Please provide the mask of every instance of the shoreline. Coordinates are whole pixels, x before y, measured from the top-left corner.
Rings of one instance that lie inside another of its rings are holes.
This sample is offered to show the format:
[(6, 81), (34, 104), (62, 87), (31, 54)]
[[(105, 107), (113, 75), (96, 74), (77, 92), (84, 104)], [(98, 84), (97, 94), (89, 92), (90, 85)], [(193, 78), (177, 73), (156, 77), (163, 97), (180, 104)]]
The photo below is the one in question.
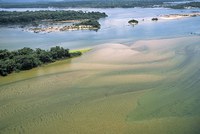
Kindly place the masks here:
[(53, 27), (41, 28), (30, 28), (26, 31), (30, 31), (36, 33), (48, 33), (55, 32), (70, 31), (85, 30), (97, 30), (99, 29), (90, 25), (81, 25), (77, 26), (73, 25), (71, 26), (65, 26), (61, 27), (57, 26), (59, 27), (55, 27), (51, 26)]
[(158, 18), (162, 19), (169, 20), (179, 19), (191, 17), (199, 17), (200, 16), (200, 12), (196, 12), (198, 13), (188, 13), (180, 14), (176, 14), (162, 15)]

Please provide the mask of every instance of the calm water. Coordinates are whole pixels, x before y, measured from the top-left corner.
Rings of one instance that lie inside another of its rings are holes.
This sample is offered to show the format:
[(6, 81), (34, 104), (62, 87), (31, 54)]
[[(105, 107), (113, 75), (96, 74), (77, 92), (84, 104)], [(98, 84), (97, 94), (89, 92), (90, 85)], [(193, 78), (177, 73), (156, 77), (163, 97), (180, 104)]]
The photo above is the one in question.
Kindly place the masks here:
[[(17, 49), (24, 47), (38, 48), (38, 47), (42, 48), (47, 49), (53, 46), (58, 45), (71, 49), (90, 47), (100, 44), (110, 42), (116, 43), (131, 44), (135, 41), (143, 39), (171, 38), (173, 37), (190, 35), (190, 33), (200, 33), (200, 27), (199, 23), (200, 21), (200, 17), (187, 18), (176, 20), (161, 20), (157, 22), (152, 22), (150, 18), (165, 14), (184, 13), (195, 11), (200, 11), (200, 9), (180, 10), (169, 9), (159, 8), (133, 8), (125, 9), (121, 8), (109, 9), (87, 9), (72, 9), (74, 10), (95, 11), (106, 12), (108, 15), (108, 17), (100, 20), (101, 25), (101, 29), (97, 32), (93, 31), (71, 31), (48, 33), (39, 33), (39, 34), (22, 31), (22, 29), (18, 28), (12, 28), (0, 27), (0, 49), (8, 49), (12, 50)], [(140, 23), (136, 26), (132, 26), (128, 24), (128, 20), (133, 18), (138, 19)], [(12, 11), (15, 10), (21, 11), (32, 10), (42, 10), (38, 8), (39, 9), (6, 9)], [(47, 10), (61, 10), (59, 9), (44, 9)], [(69, 10), (68, 8), (63, 10)], [(1, 10), (6, 10), (4, 9), (0, 9)]]

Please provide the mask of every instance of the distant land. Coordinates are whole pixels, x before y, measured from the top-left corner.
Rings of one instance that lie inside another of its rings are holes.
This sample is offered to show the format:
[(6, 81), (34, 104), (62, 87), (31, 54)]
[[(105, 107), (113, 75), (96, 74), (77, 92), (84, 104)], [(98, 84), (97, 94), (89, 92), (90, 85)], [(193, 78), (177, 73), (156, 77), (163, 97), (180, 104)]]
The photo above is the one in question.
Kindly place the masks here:
[[(1, 6), (0, 4), (0, 8), (25, 8), (23, 7), (30, 8), (38, 8), (57, 7), (72, 7), (72, 8), (76, 7), (95, 8), (123, 8), (142, 7), (152, 7), (165, 6), (170, 7), (172, 6), (167, 4), (171, 3), (176, 2), (181, 4), (186, 2), (182, 0), (140, 0), (0, 0)], [(173, 5), (173, 4), (171, 5), (176, 6), (180, 4)]]
[[(25, 2), (23, 3), (30, 2), (53, 2), (68, 1), (72, 1), (70, 2), (75, 1), (106, 1), (104, 0), (0, 0), (0, 2), (14, 3), (21, 2)], [(123, 1), (145, 1), (143, 0), (120, 0)], [(171, 3), (172, 0), (156, 0), (159, 1), (170, 1)], [(181, 0), (173, 0), (175, 1), (183, 1)], [(150, 1), (155, 1), (153, 0), (147, 0)], [(121, 1), (119, 0), (114, 0), (117, 1)]]
[[(0, 2), (13, 3), (21, 3), (34, 2), (54, 2), (65, 1), (63, 0), (1, 0)], [(73, 0), (64, 0), (67, 1), (75, 1)]]

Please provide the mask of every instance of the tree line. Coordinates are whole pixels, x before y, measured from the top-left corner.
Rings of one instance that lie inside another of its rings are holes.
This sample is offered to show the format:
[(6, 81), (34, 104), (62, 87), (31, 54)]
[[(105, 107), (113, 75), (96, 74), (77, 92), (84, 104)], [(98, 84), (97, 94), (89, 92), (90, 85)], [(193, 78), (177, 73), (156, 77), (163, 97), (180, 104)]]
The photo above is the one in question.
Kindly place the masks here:
[(15, 11), (11, 12), (7, 11), (0, 11), (0, 24), (21, 24), (34, 23), (40, 21), (47, 20), (56, 21), (73, 20), (91, 19), (97, 20), (101, 18), (107, 17), (108, 16), (104, 13), (98, 12), (92, 12), (74, 11), (71, 10), (67, 11), (60, 10), (58, 11), (31, 11), (19, 12)]
[[(154, 7), (155, 5), (158, 6), (162, 6), (166, 7), (164, 2), (171, 2), (182, 1), (180, 0), (82, 0), (84, 1), (78, 0), (71, 1), (73, 0), (69, 1), (65, 1), (43, 2), (42, 1), (36, 2), (13, 3), (5, 2), (0, 3), (0, 8), (46, 8), (50, 7), (63, 8), (67, 7), (70, 8), (124, 8), (143, 7)], [(199, 2), (190, 2), (189, 4), (187, 3), (170, 6), (167, 6), (167, 7), (172, 8), (182, 8), (190, 6), (199, 8)]]
[(137, 20), (133, 19), (131, 20), (129, 20), (128, 23), (133, 24), (138, 24), (139, 22)]
[(6, 76), (11, 73), (14, 72), (18, 72), (22, 70), (27, 70), (49, 63), (54, 62), (61, 59), (71, 58), (73, 57), (80, 56), (82, 53), (79, 51), (78, 51), (71, 53), (70, 54), (69, 49), (64, 49), (63, 47), (57, 46), (55, 47), (51, 47), (50, 50), (44, 50), (39, 48), (35, 49), (36, 50), (26, 47), (25, 47), (21, 49), (13, 51), (10, 51), (6, 49), (2, 50), (0, 50), (0, 75), (2, 76)]
[(124, 8), (141, 7), (151, 7), (155, 5), (161, 5), (164, 3), (162, 2), (175, 1), (173, 0), (86, 0), (82, 1), (78, 0), (79, 1), (70, 1), (52, 2), (45, 2), (27, 3), (2, 3), (0, 6), (2, 8), (40, 8), (57, 7), (62, 7), (60, 8), (66, 7), (70, 7), (75, 8), (79, 7), (92, 8), (116, 8), (116, 7), (120, 8)]

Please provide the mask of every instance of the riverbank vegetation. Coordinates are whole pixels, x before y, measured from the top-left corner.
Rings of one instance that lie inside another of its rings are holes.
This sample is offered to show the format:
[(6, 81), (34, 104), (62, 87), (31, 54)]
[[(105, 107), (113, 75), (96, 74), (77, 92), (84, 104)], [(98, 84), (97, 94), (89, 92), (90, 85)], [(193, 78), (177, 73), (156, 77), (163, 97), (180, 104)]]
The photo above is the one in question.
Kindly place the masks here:
[(0, 75), (2, 76), (6, 76), (11, 73), (14, 72), (18, 72), (22, 70), (29, 70), (36, 67), (41, 66), (41, 65), (54, 62), (58, 60), (75, 57), (79, 56), (83, 53), (80, 51), (69, 51), (69, 49), (64, 49), (63, 47), (57, 46), (55, 47), (51, 47), (50, 50), (45, 50), (38, 48), (35, 50), (32, 49), (27, 47), (14, 51), (4, 50), (0, 50)]
[(44, 21), (51, 21), (53, 22), (58, 21), (75, 20), (86, 20), (84, 19), (93, 20), (97, 20), (101, 18), (107, 17), (108, 16), (104, 13), (96, 12), (88, 12), (78, 11), (74, 11), (68, 10), (70, 11), (33, 11), (19, 12), (13, 11), (15, 12), (4, 11), (0, 11), (0, 23), (1, 25), (16, 24), (32, 24), (37, 25), (39, 22)]

